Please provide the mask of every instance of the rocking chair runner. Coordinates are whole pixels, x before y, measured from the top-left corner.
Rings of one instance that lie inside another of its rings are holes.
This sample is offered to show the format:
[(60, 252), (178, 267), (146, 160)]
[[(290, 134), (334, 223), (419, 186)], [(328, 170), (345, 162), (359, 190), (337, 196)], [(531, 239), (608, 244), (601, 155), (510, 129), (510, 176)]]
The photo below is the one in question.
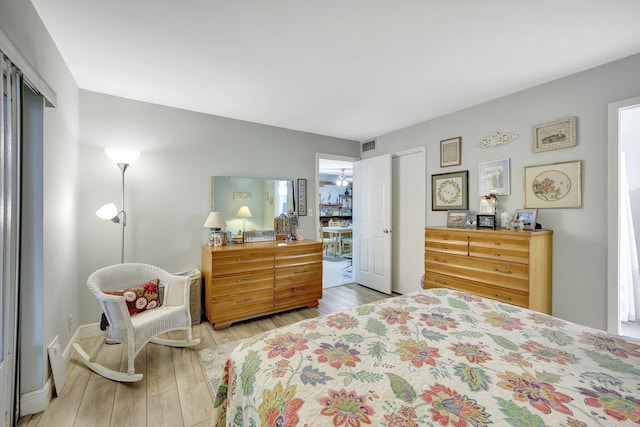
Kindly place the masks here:
[[(135, 373), (134, 363), (136, 355), (149, 342), (176, 347), (185, 347), (197, 345), (201, 340), (192, 338), (191, 320), (189, 306), (191, 277), (175, 276), (153, 265), (134, 263), (128, 263), (105, 267), (92, 273), (88, 279), (87, 286), (99, 301), (109, 324), (98, 345), (90, 357), (77, 343), (72, 344), (82, 361), (93, 371), (107, 378), (121, 382), (132, 382), (142, 380), (143, 374)], [(124, 297), (104, 293), (104, 291), (122, 290), (143, 284), (158, 278), (161, 286), (165, 286), (163, 299), (159, 307), (130, 315)], [(112, 370), (96, 362), (96, 357), (107, 339), (127, 344), (128, 369), (126, 373)], [(172, 330), (186, 330), (186, 340), (169, 340), (157, 336)]]

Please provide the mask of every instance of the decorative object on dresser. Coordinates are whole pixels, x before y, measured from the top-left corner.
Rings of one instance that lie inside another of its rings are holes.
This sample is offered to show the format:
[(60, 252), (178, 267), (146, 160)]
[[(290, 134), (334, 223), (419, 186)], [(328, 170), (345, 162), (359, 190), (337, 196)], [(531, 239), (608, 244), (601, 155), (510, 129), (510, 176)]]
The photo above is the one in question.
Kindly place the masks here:
[(501, 195), (510, 195), (510, 159), (504, 159), (500, 160), (479, 163), (479, 193), (481, 196), (490, 194)]
[(459, 172), (436, 174), (432, 175), (432, 210), (437, 211), (443, 211), (455, 209), (468, 209), (468, 171), (459, 171)]
[(221, 212), (210, 212), (203, 226), (210, 229), (209, 245), (222, 246), (224, 240), (222, 235), (221, 230), (226, 227), (226, 223)]
[(478, 295), (546, 313), (551, 315), (552, 279), (552, 231), (520, 231), (477, 229), (458, 229), (439, 227), (425, 227), (425, 289), (443, 287), (473, 293)]
[(440, 141), (440, 167), (445, 167), (461, 165), (461, 137), (457, 137), (444, 140)]
[(544, 165), (528, 166), (524, 168), (524, 182), (525, 186), (524, 205), (525, 208), (581, 208), (581, 160), (565, 162)]
[(227, 328), (231, 323), (295, 308), (316, 306), (322, 297), (322, 243), (307, 240), (285, 242), (280, 241), (242, 244), (218, 247), (202, 245), (202, 270), (205, 289), (205, 312), (208, 319), (215, 329)]
[(577, 141), (576, 134), (576, 116), (539, 124), (533, 126), (533, 152), (540, 152), (564, 148), (568, 148), (576, 145)]

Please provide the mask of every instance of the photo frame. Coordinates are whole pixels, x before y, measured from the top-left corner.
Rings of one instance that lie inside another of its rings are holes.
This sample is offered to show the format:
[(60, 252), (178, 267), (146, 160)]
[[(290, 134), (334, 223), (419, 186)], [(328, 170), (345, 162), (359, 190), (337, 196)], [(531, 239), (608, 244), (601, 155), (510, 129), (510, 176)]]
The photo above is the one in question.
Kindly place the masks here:
[(461, 137), (452, 138), (440, 141), (440, 167), (447, 167), (461, 165)]
[(477, 226), (477, 214), (478, 213), (469, 211), (467, 217), (466, 228), (476, 228)]
[(528, 166), (524, 168), (524, 183), (525, 187), (524, 202), (524, 208), (582, 208), (581, 185), (581, 160), (533, 166)]
[(577, 141), (576, 134), (576, 117), (570, 117), (562, 119), (534, 125), (533, 130), (533, 152), (541, 152), (571, 147), (576, 145)]
[(307, 216), (307, 191), (306, 193), (307, 185), (307, 179), (297, 179), (298, 201), (298, 216)]
[(479, 192), (480, 196), (483, 196), (491, 194), (502, 195), (510, 195), (510, 159), (501, 159), (503, 160), (498, 160), (479, 163)]
[(468, 203), (468, 170), (456, 172), (432, 175), (432, 211), (461, 210), (467, 210), (469, 206)]
[(476, 227), (479, 228), (484, 228), (495, 229), (496, 227), (496, 216), (494, 215), (486, 215), (478, 214), (477, 217), (476, 221), (477, 221)]
[(537, 222), (538, 209), (519, 209), (515, 211), (514, 220), (523, 220), (523, 230), (535, 230)]
[(454, 228), (463, 228), (467, 227), (467, 224), (469, 212), (468, 210), (448, 210), (447, 213), (447, 227)]

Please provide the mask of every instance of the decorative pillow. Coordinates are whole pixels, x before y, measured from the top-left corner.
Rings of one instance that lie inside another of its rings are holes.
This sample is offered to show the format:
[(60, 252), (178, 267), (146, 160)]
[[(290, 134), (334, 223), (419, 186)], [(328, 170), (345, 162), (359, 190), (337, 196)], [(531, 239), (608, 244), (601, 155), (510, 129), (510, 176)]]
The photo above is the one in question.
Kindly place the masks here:
[[(160, 305), (159, 293), (158, 292), (159, 279), (155, 279), (144, 284), (123, 290), (118, 290), (104, 291), (105, 294), (120, 296), (124, 296), (130, 315), (134, 315), (143, 311), (153, 309)], [(102, 313), (101, 328), (103, 330), (109, 325), (105, 315)]]

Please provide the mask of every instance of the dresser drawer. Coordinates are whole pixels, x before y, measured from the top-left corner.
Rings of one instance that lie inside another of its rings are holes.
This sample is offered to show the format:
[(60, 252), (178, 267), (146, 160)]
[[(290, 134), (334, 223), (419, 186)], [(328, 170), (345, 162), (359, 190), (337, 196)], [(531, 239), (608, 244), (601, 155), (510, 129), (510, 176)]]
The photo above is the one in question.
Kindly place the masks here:
[(287, 286), (280, 286), (275, 288), (275, 305), (279, 307), (286, 307), (286, 306), (298, 304), (302, 301), (309, 301), (313, 300), (316, 301), (322, 298), (322, 284), (316, 281), (312, 281), (307, 283), (300, 283)]
[(239, 293), (220, 297), (211, 298), (211, 306), (214, 317), (219, 317), (215, 314), (220, 311), (220, 315), (226, 314), (225, 311), (239, 307), (248, 311), (257, 308), (271, 308), (273, 305), (273, 300), (274, 296), (273, 289), (266, 289), (256, 291)]
[(501, 236), (501, 239), (490, 238), (490, 236), (471, 236), (469, 240), (469, 256), (476, 257), (527, 264), (529, 263), (529, 239), (525, 237), (521, 238), (510, 236)]
[(497, 286), (520, 291), (527, 292), (529, 288), (529, 270), (527, 265), (523, 264), (511, 263), (499, 261), (486, 262), (481, 259), (438, 253), (439, 252), (425, 251), (425, 272), (429, 271), (458, 277), (472, 281), (482, 282), (493, 286)]
[(487, 285), (478, 284), (477, 282), (469, 281), (452, 276), (448, 276), (430, 272), (425, 273), (424, 289), (436, 288), (440, 288), (444, 287), (470, 293), (511, 304), (517, 305), (525, 308), (529, 306), (529, 297), (527, 292), (510, 291), (504, 288)]
[(264, 289), (272, 289), (274, 284), (274, 276), (272, 270), (265, 270), (228, 276), (222, 276), (216, 279), (211, 288), (211, 296), (216, 297), (254, 291)]
[(212, 261), (212, 275), (217, 276), (247, 272), (260, 270), (274, 269), (274, 251), (239, 251), (236, 253), (230, 252), (228, 253), (214, 254)]
[(443, 229), (441, 230), (435, 230), (427, 229), (425, 236), (425, 249), (430, 250), (449, 253), (468, 256), (468, 235), (464, 232)]
[(287, 266), (292, 266), (313, 263), (322, 263), (322, 246), (320, 243), (316, 245), (307, 245), (296, 247), (295, 246), (289, 247), (280, 247), (276, 249), (275, 258), (275, 264), (276, 268)]
[(309, 281), (322, 282), (322, 269), (323, 267), (321, 263), (317, 263), (313, 264), (308, 264), (296, 266), (276, 268), (275, 273), (275, 287), (286, 286), (292, 284)]

